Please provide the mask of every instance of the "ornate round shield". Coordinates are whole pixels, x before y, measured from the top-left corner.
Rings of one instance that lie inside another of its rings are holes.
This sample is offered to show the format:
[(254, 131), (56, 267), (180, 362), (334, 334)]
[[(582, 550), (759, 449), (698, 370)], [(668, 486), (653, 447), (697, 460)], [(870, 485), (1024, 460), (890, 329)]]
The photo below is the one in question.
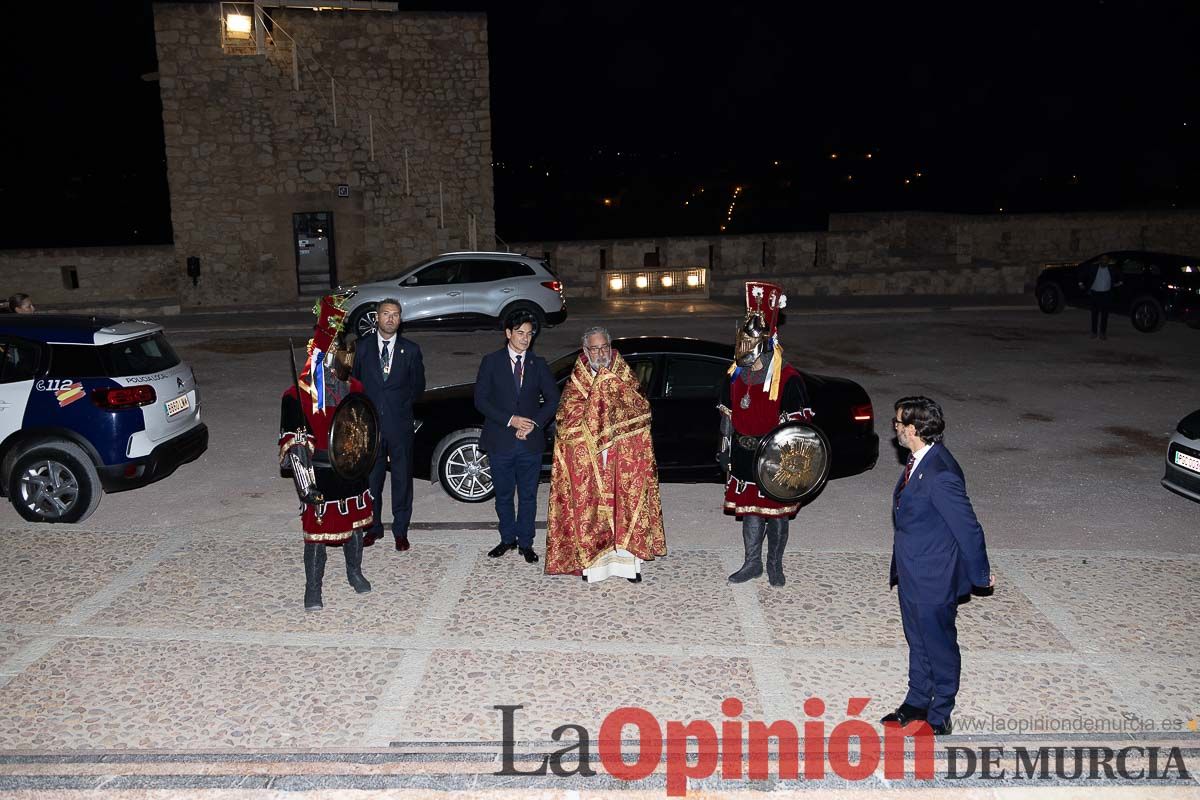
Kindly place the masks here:
[(827, 438), (818, 428), (804, 422), (789, 422), (780, 425), (763, 437), (756, 451), (754, 462), (754, 473), (757, 485), (764, 495), (780, 503), (796, 503), (816, 494), (828, 480), (832, 453)]
[(362, 393), (353, 393), (344, 398), (335, 410), (330, 427), (328, 454), (331, 465), (337, 474), (344, 479), (357, 480), (366, 476), (374, 465), (379, 450), (380, 432), (379, 416), (372, 402)]

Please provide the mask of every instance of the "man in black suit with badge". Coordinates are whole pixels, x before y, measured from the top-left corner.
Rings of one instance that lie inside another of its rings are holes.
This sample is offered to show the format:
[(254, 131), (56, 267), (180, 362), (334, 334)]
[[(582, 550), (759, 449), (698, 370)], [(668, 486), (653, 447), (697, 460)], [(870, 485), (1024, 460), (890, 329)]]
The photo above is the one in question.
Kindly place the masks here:
[(421, 350), (416, 343), (398, 335), (401, 319), (401, 307), (398, 300), (387, 298), (377, 305), (377, 332), (359, 340), (353, 367), (353, 376), (362, 382), (366, 394), (377, 408), (381, 423), (381, 439), (379, 455), (368, 481), (374, 502), (374, 516), (363, 545), (372, 544), (383, 535), (382, 514), (382, 496), (385, 474), (391, 471), (392, 529), (397, 552), (409, 550), (408, 532), (412, 511), (413, 402), (423, 393), (426, 384)]
[[(559, 391), (545, 360), (532, 352), (531, 347), (535, 333), (533, 316), (526, 312), (517, 312), (508, 319), (505, 326), (506, 346), (483, 357), (476, 380), (474, 398), (476, 409), (486, 417), (479, 444), (488, 455), (495, 495), (501, 542), (487, 554), (495, 559), (516, 548), (528, 563), (537, 563), (539, 559), (533, 548), (534, 526), (542, 455), (546, 447), (544, 429), (554, 419), (559, 400)], [(516, 516), (513, 507), (514, 492), (518, 499)]]

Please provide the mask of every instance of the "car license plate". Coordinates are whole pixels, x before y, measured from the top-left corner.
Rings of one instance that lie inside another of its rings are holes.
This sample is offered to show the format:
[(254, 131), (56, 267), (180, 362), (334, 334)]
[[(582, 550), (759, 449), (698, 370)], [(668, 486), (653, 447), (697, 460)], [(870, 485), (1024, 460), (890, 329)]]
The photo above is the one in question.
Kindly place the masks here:
[(1175, 453), (1175, 464), (1189, 470), (1200, 473), (1200, 459), (1177, 450)]
[(168, 417), (172, 417), (190, 408), (190, 402), (187, 395), (183, 395), (165, 403), (166, 413)]

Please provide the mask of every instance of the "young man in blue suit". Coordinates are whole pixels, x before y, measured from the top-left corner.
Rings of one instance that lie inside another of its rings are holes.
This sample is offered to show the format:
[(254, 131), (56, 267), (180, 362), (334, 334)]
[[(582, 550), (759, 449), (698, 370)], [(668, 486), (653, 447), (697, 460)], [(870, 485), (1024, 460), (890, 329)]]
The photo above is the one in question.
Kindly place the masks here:
[(381, 423), (381, 444), (378, 458), (369, 478), (370, 491), (374, 500), (374, 516), (363, 545), (371, 545), (383, 535), (382, 514), (382, 494), (385, 476), (390, 470), (391, 482), (392, 531), (397, 551), (407, 551), (410, 547), (407, 534), (412, 512), (413, 403), (425, 390), (425, 376), (421, 350), (417, 344), (398, 335), (401, 319), (400, 301), (388, 298), (377, 304), (377, 332), (359, 340), (353, 367), (353, 376), (363, 383), (365, 393), (377, 408)]
[(967, 496), (963, 471), (942, 441), (945, 424), (941, 406), (927, 397), (904, 397), (896, 402), (893, 425), (899, 445), (911, 451), (904, 471), (893, 494), (894, 542), (890, 586), (897, 586), (904, 632), (909, 648), (909, 689), (903, 704), (880, 722), (904, 725), (913, 720), (926, 720), (935, 735), (948, 735), (952, 729), (950, 716), (959, 686), (961, 663), (956, 626), (957, 604), (976, 587), (994, 587), (983, 532)]
[[(475, 385), (474, 400), (476, 408), (485, 418), (479, 446), (488, 454), (499, 522), (500, 543), (487, 554), (495, 559), (516, 548), (528, 563), (537, 563), (539, 559), (533, 548), (534, 526), (541, 461), (545, 446), (544, 428), (554, 419), (559, 400), (559, 391), (545, 360), (533, 353), (531, 347), (535, 331), (533, 317), (526, 312), (516, 312), (505, 324), (506, 346), (485, 356), (481, 362)], [(518, 501), (515, 516), (513, 506), (514, 492)]]

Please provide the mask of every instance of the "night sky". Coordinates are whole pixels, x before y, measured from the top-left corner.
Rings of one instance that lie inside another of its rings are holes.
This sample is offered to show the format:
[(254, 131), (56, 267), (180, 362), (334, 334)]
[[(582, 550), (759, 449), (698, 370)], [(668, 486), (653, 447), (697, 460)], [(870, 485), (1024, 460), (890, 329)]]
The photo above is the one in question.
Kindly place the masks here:
[[(489, 18), (497, 225), (505, 240), (680, 235), (822, 229), (830, 212), (914, 209), (979, 213), (1200, 207), (1200, 3), (1087, 2), (910, 4), (762, 3), (703, 12), (701, 4), (610, 2), (400, 3), (401, 8), (487, 11)], [(157, 84), (140, 78), (156, 69), (150, 4), (141, 0), (6, 7), (10, 35), (3, 58), (8, 91), (0, 194), (4, 223), (0, 247), (170, 242), (171, 234)], [(731, 219), (727, 212), (737, 186), (742, 187)]]

